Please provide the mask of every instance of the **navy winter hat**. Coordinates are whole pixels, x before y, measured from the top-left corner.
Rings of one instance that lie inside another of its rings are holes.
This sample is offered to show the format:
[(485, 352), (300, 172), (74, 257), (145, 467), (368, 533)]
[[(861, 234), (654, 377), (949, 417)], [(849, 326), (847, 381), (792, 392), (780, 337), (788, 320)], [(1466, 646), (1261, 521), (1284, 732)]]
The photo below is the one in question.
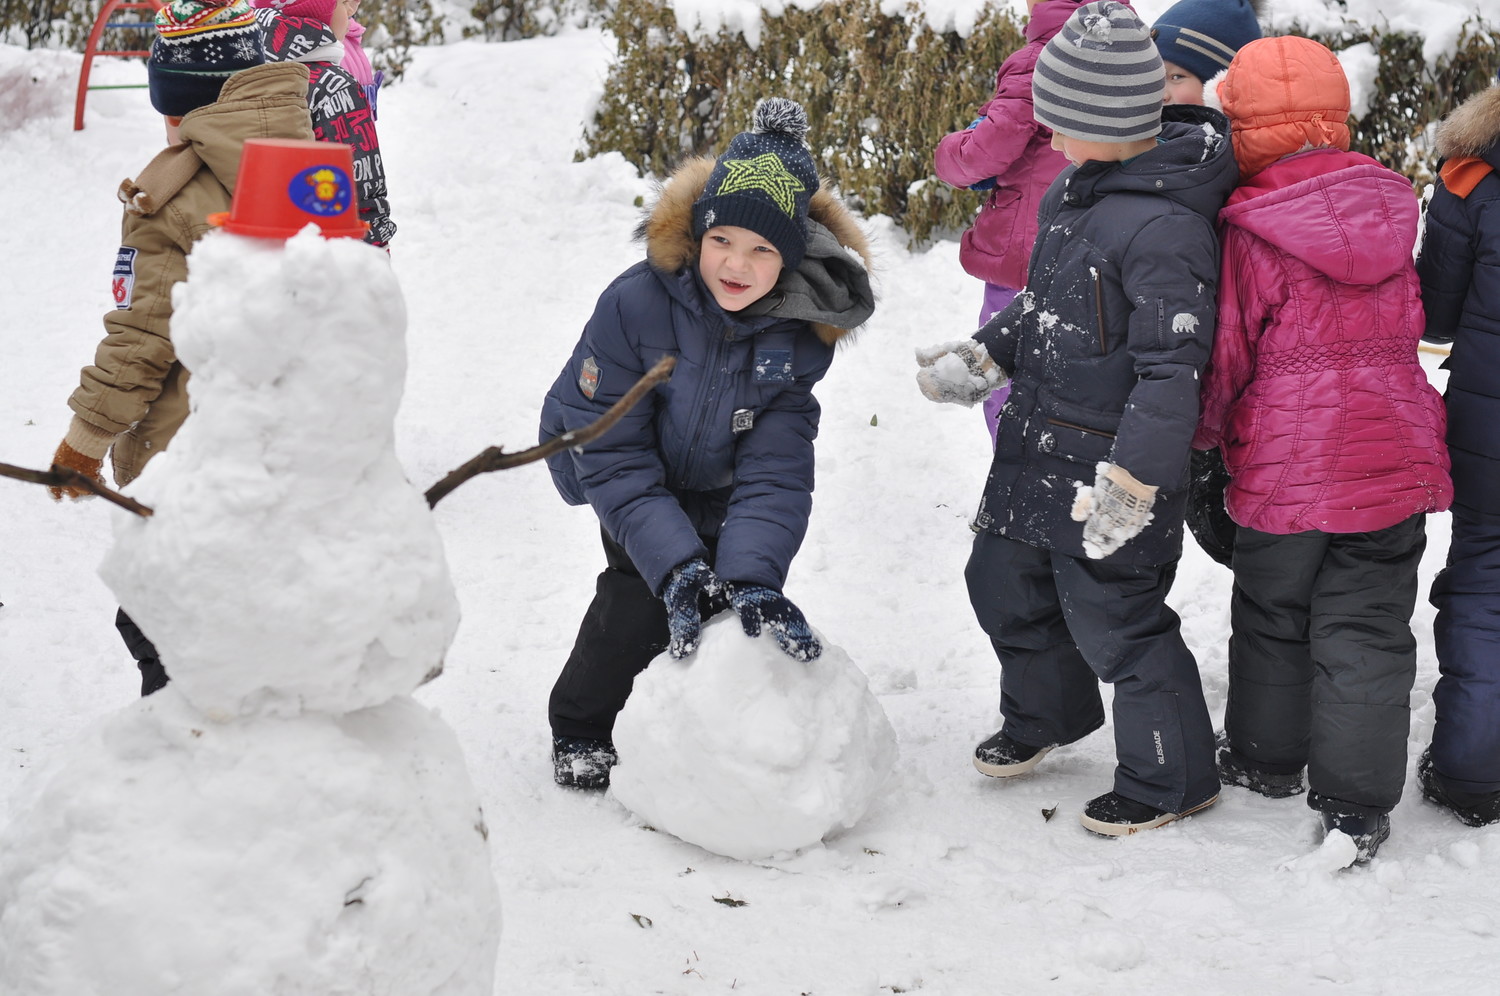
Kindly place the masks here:
[(217, 99), (224, 82), (237, 71), (265, 63), (263, 34), (246, 0), (175, 0), (158, 10), (155, 20), (157, 35), (152, 44), (147, 66), (150, 97), (153, 107), (165, 116), (180, 117)]
[(1134, 142), (1159, 135), (1165, 86), (1163, 63), (1145, 25), (1131, 8), (1114, 0), (1104, 0), (1078, 8), (1043, 48), (1033, 74), (1033, 115), (1038, 122), (1060, 134), (1084, 141), (1104, 143)]
[(1248, 0), (1181, 0), (1157, 19), (1150, 31), (1163, 60), (1183, 68), (1206, 83), (1228, 67), (1238, 49), (1262, 36), (1255, 4)]
[(778, 249), (786, 269), (795, 269), (806, 252), (806, 219), (810, 199), (819, 186), (817, 172), (803, 139), (808, 127), (805, 111), (798, 103), (786, 98), (765, 98), (754, 109), (752, 130), (738, 134), (718, 159), (692, 211), (693, 237), (700, 240), (708, 229), (718, 226), (735, 226), (755, 232)]

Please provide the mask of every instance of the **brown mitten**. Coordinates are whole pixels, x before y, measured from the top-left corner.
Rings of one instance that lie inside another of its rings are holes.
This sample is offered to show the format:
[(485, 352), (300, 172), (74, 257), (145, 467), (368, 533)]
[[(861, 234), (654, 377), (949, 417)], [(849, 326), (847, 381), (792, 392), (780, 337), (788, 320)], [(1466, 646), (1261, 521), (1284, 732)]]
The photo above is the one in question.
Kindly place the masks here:
[[(65, 438), (60, 444), (53, 458), (53, 466), (79, 472), (102, 483), (102, 460), (115, 439), (115, 435), (99, 429), (75, 416)], [(88, 491), (76, 486), (55, 486), (48, 489), (54, 500), (60, 501), (66, 496), (75, 500), (90, 495)]]

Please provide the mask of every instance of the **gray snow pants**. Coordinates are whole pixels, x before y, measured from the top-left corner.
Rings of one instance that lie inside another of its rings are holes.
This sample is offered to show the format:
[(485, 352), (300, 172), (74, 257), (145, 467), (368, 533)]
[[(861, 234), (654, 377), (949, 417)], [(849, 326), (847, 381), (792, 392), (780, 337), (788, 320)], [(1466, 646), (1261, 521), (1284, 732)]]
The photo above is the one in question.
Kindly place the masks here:
[(965, 572), (972, 606), (1001, 663), (1001, 709), (1006, 737), (1035, 747), (1075, 742), (1100, 727), (1104, 720), (1099, 680), (1114, 685), (1112, 710), (1117, 761), (1113, 791), (1166, 812), (1181, 812), (1214, 798), (1219, 790), (1214, 761), (1213, 733), (1195, 660), (1180, 636), (1180, 620), (1165, 600), (1176, 565), (1142, 566), (1107, 564), (1042, 549), (983, 531), (978, 534)]
[(1309, 805), (1318, 810), (1373, 814), (1390, 811), (1399, 801), (1405, 781), (1410, 694), (1416, 674), (1415, 640), (1409, 626), (1417, 594), (1417, 570), (1425, 545), (1425, 516), (1417, 515), (1391, 527), (1366, 533), (1333, 534), (1314, 531), (1280, 536), (1240, 527), (1234, 551), (1228, 698), (1225, 728), (1234, 751), (1255, 765), (1286, 773), (1308, 768)]

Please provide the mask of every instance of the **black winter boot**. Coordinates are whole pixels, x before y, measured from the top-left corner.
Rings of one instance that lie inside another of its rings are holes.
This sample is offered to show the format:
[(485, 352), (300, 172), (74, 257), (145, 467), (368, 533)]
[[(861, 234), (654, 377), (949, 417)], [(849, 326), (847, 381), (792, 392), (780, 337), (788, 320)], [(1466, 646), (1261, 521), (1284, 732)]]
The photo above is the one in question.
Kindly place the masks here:
[(1184, 807), (1182, 812), (1176, 813), (1156, 809), (1144, 803), (1124, 797), (1112, 791), (1089, 801), (1081, 818), (1082, 825), (1092, 832), (1105, 836), (1123, 836), (1158, 827), (1207, 808), (1217, 801), (1218, 795), (1196, 804)]
[(142, 677), (141, 696), (146, 697), (166, 686), (170, 680), (159, 659), (152, 657), (147, 657), (136, 662)]
[(1430, 747), (1421, 754), (1417, 770), (1418, 781), (1422, 794), (1425, 799), (1449, 810), (1461, 821), (1470, 827), (1480, 827), (1500, 822), (1500, 791), (1488, 793), (1469, 793), (1447, 788), (1443, 783), (1440, 775), (1433, 769)]
[(975, 748), (973, 763), (978, 771), (992, 777), (1011, 777), (1024, 774), (1034, 769), (1044, 756), (1052, 750), (1052, 746), (1038, 747), (1019, 743), (1006, 736), (1003, 732), (997, 732)]
[(1215, 734), (1215, 743), (1217, 748), (1216, 765), (1220, 783), (1244, 787), (1269, 798), (1286, 798), (1303, 793), (1305, 789), (1301, 771), (1289, 773), (1271, 771), (1254, 763), (1233, 750), (1229, 743), (1227, 733), (1221, 730)]
[(1325, 835), (1337, 830), (1347, 834), (1353, 839), (1357, 849), (1355, 863), (1364, 864), (1374, 857), (1381, 844), (1389, 838), (1391, 827), (1389, 816), (1384, 813), (1369, 814), (1363, 813), (1349, 813), (1335, 810), (1322, 812), (1321, 817)]
[(591, 790), (608, 788), (611, 769), (618, 761), (618, 756), (612, 743), (607, 740), (554, 736), (553, 745), (554, 779), (559, 786)]

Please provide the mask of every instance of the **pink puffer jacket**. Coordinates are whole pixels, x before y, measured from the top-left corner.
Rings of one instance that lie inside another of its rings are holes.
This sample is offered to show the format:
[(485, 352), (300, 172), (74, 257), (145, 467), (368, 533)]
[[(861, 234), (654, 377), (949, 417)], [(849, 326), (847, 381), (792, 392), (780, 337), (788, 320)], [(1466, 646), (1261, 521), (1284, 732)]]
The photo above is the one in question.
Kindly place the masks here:
[(1233, 480), (1226, 492), (1226, 507), (1236, 523), (1276, 535), (1311, 530), (1339, 533), (1371, 531), (1393, 525), (1414, 514), (1448, 509), (1452, 493), (1442, 400), (1426, 379), (1416, 351), (1425, 324), (1412, 256), (1419, 209), (1408, 180), (1367, 157), (1333, 148), (1291, 155), (1264, 168), (1236, 191), (1220, 215), (1222, 260), (1217, 333), (1203, 392), (1203, 411), (1195, 447), (1220, 447)]
[(1028, 43), (1005, 59), (998, 72), (995, 95), (978, 111), (983, 118), (972, 128), (947, 134), (939, 143), (934, 154), (935, 172), (942, 181), (958, 188), (994, 178), (995, 184), (972, 227), (961, 236), (960, 261), (967, 273), (994, 285), (1018, 289), (1024, 286), (1030, 254), (1037, 235), (1037, 216), (1041, 197), (1067, 163), (1066, 157), (1051, 148), (1051, 130), (1033, 120), (1032, 72), (1043, 47), (1086, 0), (1048, 0), (1035, 6), (1024, 31)]

